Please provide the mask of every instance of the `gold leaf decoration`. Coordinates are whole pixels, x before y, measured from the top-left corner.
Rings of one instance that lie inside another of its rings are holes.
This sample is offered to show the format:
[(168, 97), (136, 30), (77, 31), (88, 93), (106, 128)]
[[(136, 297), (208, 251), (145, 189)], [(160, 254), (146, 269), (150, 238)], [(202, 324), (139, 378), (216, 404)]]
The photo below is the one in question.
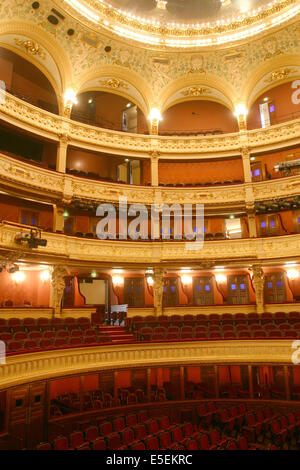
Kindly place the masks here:
[(15, 43), (19, 46), (24, 47), (29, 54), (36, 55), (40, 57), (44, 60), (46, 59), (46, 55), (44, 51), (41, 48), (38, 43), (31, 40), (24, 40), (17, 38), (15, 38)]
[(124, 82), (116, 78), (109, 78), (111, 79), (103, 80), (99, 81), (100, 84), (105, 87), (116, 89), (120, 88), (127, 89), (130, 87)]
[(195, 96), (193, 97), (201, 96), (205, 94), (210, 94), (211, 92), (211, 90), (210, 89), (198, 86), (193, 86), (191, 87), (190, 87), (186, 90), (182, 91), (181, 94), (185, 96)]

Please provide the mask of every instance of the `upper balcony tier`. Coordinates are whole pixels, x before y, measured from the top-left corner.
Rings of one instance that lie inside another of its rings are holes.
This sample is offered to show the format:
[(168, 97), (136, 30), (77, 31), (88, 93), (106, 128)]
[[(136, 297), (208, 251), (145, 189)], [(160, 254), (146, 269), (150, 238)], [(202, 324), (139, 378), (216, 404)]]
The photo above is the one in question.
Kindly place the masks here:
[(289, 147), (300, 143), (300, 118), (265, 128), (220, 135), (201, 135), (185, 137), (175, 136), (142, 135), (110, 130), (77, 122), (65, 117), (50, 113), (6, 92), (5, 99), (0, 102), (0, 117), (3, 121), (33, 134), (58, 142), (62, 136), (67, 137), (69, 145), (85, 149), (104, 152), (115, 155), (129, 156), (143, 159), (155, 154), (161, 160), (189, 158), (198, 159), (202, 157), (217, 158), (240, 155), (242, 149), (247, 148), (252, 152), (262, 152)]

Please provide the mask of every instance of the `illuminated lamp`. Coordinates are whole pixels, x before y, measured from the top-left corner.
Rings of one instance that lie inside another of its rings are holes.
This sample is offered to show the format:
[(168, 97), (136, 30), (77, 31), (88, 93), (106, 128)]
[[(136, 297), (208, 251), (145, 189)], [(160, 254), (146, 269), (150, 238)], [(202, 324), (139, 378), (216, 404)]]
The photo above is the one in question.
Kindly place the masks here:
[(40, 275), (40, 280), (43, 282), (47, 282), (50, 278), (50, 274), (49, 270), (45, 270), (41, 272)]
[(295, 269), (291, 269), (287, 271), (287, 275), (289, 280), (294, 280), (298, 278), (299, 276), (299, 271)]
[(24, 282), (25, 278), (25, 276), (24, 272), (20, 271), (18, 271), (12, 274), (12, 279), (16, 284), (20, 284), (20, 283)]

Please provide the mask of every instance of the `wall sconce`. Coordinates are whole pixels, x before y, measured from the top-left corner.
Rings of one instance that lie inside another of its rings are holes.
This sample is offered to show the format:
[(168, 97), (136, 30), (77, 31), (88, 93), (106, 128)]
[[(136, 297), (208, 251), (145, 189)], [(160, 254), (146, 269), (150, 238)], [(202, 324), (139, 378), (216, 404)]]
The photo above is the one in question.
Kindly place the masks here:
[(245, 104), (238, 104), (237, 106), (236, 104), (234, 115), (237, 117), (242, 116), (246, 116), (248, 112), (247, 108), (246, 108)]
[(159, 109), (157, 108), (152, 108), (149, 115), (149, 120), (153, 120), (160, 121), (162, 120), (162, 117)]
[(124, 282), (124, 278), (120, 276), (116, 275), (112, 277), (112, 280), (114, 287), (119, 287), (123, 286)]
[(25, 276), (24, 272), (20, 271), (18, 271), (12, 274), (12, 279), (16, 284), (20, 284), (20, 283), (24, 282), (26, 276)]
[(77, 104), (78, 102), (76, 95), (76, 92), (72, 89), (67, 89), (64, 96), (65, 104)]
[(149, 276), (146, 277), (148, 285), (152, 287), (154, 285), (154, 281), (153, 277)]
[(287, 270), (287, 276), (289, 280), (294, 280), (298, 278), (299, 276), (299, 271), (295, 269), (289, 269), (291, 270)]
[(50, 272), (47, 270), (45, 270), (41, 272), (40, 275), (40, 280), (45, 283), (46, 282), (50, 279)]
[(193, 280), (192, 276), (190, 276), (185, 274), (181, 276), (181, 281), (183, 285), (190, 285), (192, 284), (192, 280)]
[(221, 274), (217, 274), (216, 277), (216, 282), (220, 284), (223, 283), (225, 283), (227, 281), (227, 277), (225, 275)]

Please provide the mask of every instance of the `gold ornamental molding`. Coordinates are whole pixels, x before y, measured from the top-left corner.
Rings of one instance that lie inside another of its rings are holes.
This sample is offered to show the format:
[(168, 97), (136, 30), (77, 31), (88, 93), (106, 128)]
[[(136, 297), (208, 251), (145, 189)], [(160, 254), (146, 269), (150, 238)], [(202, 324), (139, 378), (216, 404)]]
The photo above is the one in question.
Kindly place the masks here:
[(209, 94), (211, 93), (211, 90), (207, 88), (198, 86), (194, 86), (189, 88), (188, 89), (181, 92), (182, 95), (184, 96), (193, 97), (197, 97)]
[(0, 118), (16, 126), (36, 134), (58, 141), (61, 134), (67, 134), (70, 139), (70, 145), (74, 145), (92, 150), (105, 152), (113, 154), (134, 156), (140, 158), (148, 158), (149, 152), (157, 151), (161, 154), (160, 159), (189, 157), (195, 159), (200, 157), (221, 158), (225, 156), (234, 156), (240, 154), (240, 148), (244, 146), (244, 140), (247, 139), (249, 150), (253, 149), (262, 151), (275, 148), (279, 149), (289, 144), (295, 145), (300, 143), (300, 119), (295, 120), (261, 129), (246, 131), (242, 133), (225, 134), (214, 136), (172, 137), (139, 135), (109, 130), (87, 125), (47, 112), (11, 95), (6, 92), (4, 102), (0, 104)]
[(245, 340), (225, 341), (219, 340), (215, 341), (168, 343), (153, 343), (114, 345), (106, 346), (50, 351), (31, 353), (7, 357), (6, 364), (0, 365), (0, 389), (49, 378), (108, 369), (116, 369), (129, 368), (138, 366), (143, 367), (180, 364), (212, 364), (223, 363), (226, 357), (226, 363), (251, 364), (255, 363), (260, 364), (273, 363), (288, 364), (292, 365), (292, 340)]
[(101, 86), (109, 88), (116, 89), (122, 88), (125, 89), (129, 89), (129, 86), (124, 82), (116, 78), (112, 78), (102, 81), (100, 79), (99, 83)]
[(159, 202), (171, 205), (175, 203), (184, 204), (202, 203), (211, 206), (220, 205), (229, 207), (235, 205), (245, 206), (249, 187), (253, 189), (254, 199), (259, 201), (292, 196), (299, 194), (300, 176), (293, 176), (255, 183), (242, 184), (209, 188), (176, 188), (136, 186), (78, 178), (78, 177), (53, 171), (21, 161), (0, 153), (0, 186), (11, 192), (26, 193), (30, 192), (33, 197), (54, 202), (64, 199), (71, 201), (77, 199), (98, 202), (119, 202), (119, 197), (126, 197), (129, 204), (142, 202), (148, 205)]
[(266, 79), (265, 80), (266, 83), (272, 83), (275, 81), (282, 80), (294, 73), (297, 72), (297, 69), (294, 69), (285, 68), (275, 71), (273, 71), (270, 76)]
[(46, 59), (46, 55), (38, 43), (31, 40), (23, 40), (16, 38), (15, 37), (15, 41), (16, 45), (20, 46), (25, 48), (25, 49), (29, 54), (36, 55), (40, 57), (44, 60)]
[[(23, 247), (22, 257), (26, 256), (26, 260), (35, 262), (40, 259), (66, 263), (70, 265), (92, 262), (96, 266), (105, 266), (112, 263), (123, 264), (127, 266), (136, 265), (144, 266), (163, 265), (177, 265), (181, 263), (190, 263), (187, 265), (197, 265), (203, 261), (211, 261), (215, 263), (227, 261), (238, 263), (246, 263), (275, 261), (280, 262), (284, 259), (299, 259), (300, 234), (288, 235), (280, 237), (255, 238), (224, 240), (204, 242), (202, 248), (191, 249), (191, 244), (184, 241), (157, 242), (147, 241), (128, 241), (89, 239), (48, 232), (43, 232), (42, 237), (47, 240), (47, 246), (34, 249)], [(21, 227), (12, 223), (1, 222), (0, 227), (0, 250), (15, 250), (18, 246), (15, 242), (15, 237)], [(23, 228), (24, 233), (29, 230)]]

